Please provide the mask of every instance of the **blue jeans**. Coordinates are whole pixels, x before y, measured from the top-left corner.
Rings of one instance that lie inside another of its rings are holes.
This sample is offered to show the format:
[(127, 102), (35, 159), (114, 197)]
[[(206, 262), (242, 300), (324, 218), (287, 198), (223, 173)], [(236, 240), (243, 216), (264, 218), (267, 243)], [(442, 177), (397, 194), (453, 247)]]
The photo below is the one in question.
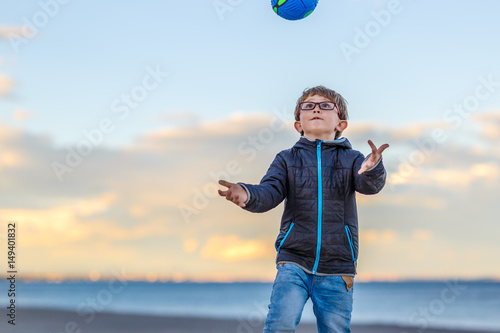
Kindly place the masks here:
[(287, 263), (283, 266), (277, 265), (278, 272), (274, 282), (268, 314), (265, 322), (264, 333), (293, 333), (300, 320), (304, 305), (310, 296), (313, 304), (313, 310), (317, 320), (318, 333), (343, 333), (350, 332), (350, 324), (353, 300), (353, 286), (348, 292), (345, 283), (341, 276), (320, 276), (309, 274), (295, 264)]

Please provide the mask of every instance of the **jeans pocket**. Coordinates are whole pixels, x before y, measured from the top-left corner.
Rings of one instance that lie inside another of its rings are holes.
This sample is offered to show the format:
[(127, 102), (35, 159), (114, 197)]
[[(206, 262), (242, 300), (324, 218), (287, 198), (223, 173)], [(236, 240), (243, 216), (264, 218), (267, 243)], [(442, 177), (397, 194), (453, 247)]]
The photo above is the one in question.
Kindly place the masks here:
[(348, 295), (353, 295), (347, 289), (346, 284), (342, 276), (329, 276), (324, 279), (321, 285), (321, 289), (322, 287), (324, 293), (328, 295), (328, 300), (332, 302), (336, 302), (341, 300)]

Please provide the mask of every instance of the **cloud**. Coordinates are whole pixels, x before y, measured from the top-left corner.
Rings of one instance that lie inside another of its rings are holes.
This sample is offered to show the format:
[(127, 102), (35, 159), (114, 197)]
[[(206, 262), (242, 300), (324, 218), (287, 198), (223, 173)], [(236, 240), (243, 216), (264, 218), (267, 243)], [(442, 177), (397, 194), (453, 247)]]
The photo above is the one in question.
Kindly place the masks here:
[(21, 121), (26, 119), (33, 118), (35, 115), (35, 113), (26, 111), (26, 110), (19, 109), (15, 111), (14, 110), (13, 118), (16, 120)]
[(0, 208), (0, 215), (7, 220), (20, 222), (25, 232), (23, 232), (23, 241), (26, 246), (45, 246), (52, 247), (57, 246), (62, 243), (73, 242), (82, 240), (89, 236), (92, 230), (86, 226), (79, 223), (79, 219), (83, 217), (95, 215), (109, 208), (112, 203), (115, 199), (115, 195), (108, 193), (92, 198), (76, 200), (69, 204), (46, 209), (38, 209), (32, 208), (16, 209), (12, 208), (8, 209)]
[[(69, 153), (68, 147), (56, 147), (49, 136), (35, 135), (0, 124), (0, 214), (3, 219), (19, 221), (23, 237), (26, 270), (30, 272), (81, 272), (85, 276), (96, 268), (104, 276), (113, 268), (126, 267), (128, 271), (146, 279), (176, 278), (230, 280), (272, 279), (274, 272), (274, 240), (277, 235), (282, 211), (281, 206), (265, 214), (250, 214), (218, 197), (216, 181), (221, 178), (252, 183), (258, 182), (278, 152), (293, 145), (299, 137), (281, 115), (245, 114), (239, 113), (227, 118), (155, 131), (122, 148), (94, 146), (90, 155), (83, 157), (81, 164), (65, 174), (62, 183), (58, 180), (51, 165), (54, 160), (64, 164)], [(466, 274), (471, 266), (478, 275), (500, 274), (499, 268), (459, 260), (471, 249), (484, 251), (487, 260), (500, 250), (496, 237), (500, 228), (494, 217), (500, 214), (498, 199), (500, 184), (499, 153), (495, 152), (496, 138), (480, 130), (484, 124), (500, 127), (495, 114), (485, 113), (470, 118), (470, 125), (455, 134), (450, 128), (448, 141), (438, 144), (417, 164), (408, 163), (411, 171), (399, 170), (403, 161), (409, 161), (412, 153), (421, 149), (414, 141), (426, 139), (435, 124), (418, 124), (399, 127), (366, 124), (352, 125), (345, 133), (355, 148), (366, 154), (370, 151), (366, 139), (392, 144), (384, 154), (384, 163), (391, 177), (398, 175), (402, 182), (391, 180), (380, 194), (373, 196), (357, 195), (359, 213), (361, 269), (367, 277), (446, 274), (432, 256), (438, 252), (448, 264), (448, 274)], [(41, 256), (58, 258), (56, 262), (42, 261)], [(189, 207), (189, 218), (183, 215), (180, 207)], [(481, 221), (481, 233), (472, 221)], [(427, 259), (435, 270), (429, 270)], [(386, 138), (398, 139), (395, 143)]]
[(416, 240), (420, 240), (427, 241), (431, 239), (432, 239), (433, 235), (432, 231), (428, 230), (420, 229), (417, 229), (413, 230), (413, 236)]
[[(500, 147), (497, 143), (497, 133), (500, 133), (500, 118), (497, 111), (474, 114), (458, 126), (454, 126), (444, 121), (426, 125), (420, 124), (406, 126), (400, 131), (399, 144), (392, 144), (385, 155), (384, 159), (390, 173), (388, 183), (392, 186), (399, 186), (407, 184), (426, 184), (434, 182), (460, 189), (466, 188), (477, 181), (495, 181), (498, 177), (498, 160), (500, 156)], [(421, 129), (427, 127), (426, 131)], [(420, 129), (415, 131), (415, 127)]]
[(273, 249), (270, 245), (265, 243), (261, 240), (244, 240), (236, 235), (230, 235), (224, 236), (216, 235), (210, 237), (201, 251), (201, 255), (203, 258), (207, 258), (225, 261), (246, 261), (261, 258), (266, 258), (270, 257), (270, 253), (269, 249)]
[(361, 242), (372, 243), (381, 243), (385, 244), (394, 242), (397, 238), (397, 234), (394, 231), (390, 230), (382, 230), (366, 229), (362, 229), (360, 232), (360, 238)]
[(13, 35), (21, 35), (23, 34), (22, 27), (10, 26), (0, 26), (0, 39), (7, 39)]
[[(291, 123), (281, 118), (282, 114), (270, 115), (255, 113), (250, 114), (234, 113), (229, 118), (213, 121), (201, 121), (191, 124), (173, 128), (168, 128), (154, 132), (146, 136), (133, 145), (131, 149), (143, 150), (142, 149), (158, 151), (160, 148), (162, 152), (173, 151), (195, 151), (203, 154), (205, 146), (211, 147), (222, 144), (234, 149), (241, 145), (247, 143), (246, 148), (253, 148), (257, 150), (263, 150), (270, 146), (276, 146), (281, 143), (284, 135), (297, 137), (290, 131), (292, 127)], [(253, 139), (250, 143), (249, 137)], [(215, 151), (210, 151), (211, 154)]]
[(198, 242), (196, 239), (190, 238), (188, 239), (186, 239), (183, 244), (184, 250), (189, 253), (192, 253), (197, 250), (198, 246)]
[(499, 132), (500, 124), (500, 112), (491, 112), (488, 113), (475, 114), (472, 119), (480, 123), (480, 132), (483, 139), (490, 140), (500, 140), (500, 130)]
[(443, 210), (447, 208), (447, 202), (446, 198), (430, 194), (424, 196), (419, 193), (406, 193), (403, 195), (395, 189), (394, 192), (383, 190), (383, 192), (374, 196), (363, 196), (361, 195), (357, 196), (357, 203), (364, 207), (381, 205), (390, 202), (392, 206), (409, 207), (418, 207), (430, 211)]
[(3, 74), (0, 74), (0, 96), (4, 96), (8, 95), (11, 91), (14, 85), (14, 83), (12, 79), (7, 76)]
[(429, 185), (434, 184), (462, 190), (474, 183), (480, 181), (496, 183), (499, 179), (500, 173), (500, 167), (494, 160), (493, 162), (473, 164), (466, 168), (464, 167), (459, 169), (450, 167), (451, 168), (426, 168), (419, 169), (412, 173), (411, 177), (402, 177), (397, 174), (390, 175), (390, 181), (396, 185), (413, 183), (411, 184)]
[(25, 160), (23, 155), (19, 152), (18, 152), (11, 150), (5, 150), (1, 152), (0, 153), (0, 170), (4, 167), (15, 167), (20, 165), (24, 163)]

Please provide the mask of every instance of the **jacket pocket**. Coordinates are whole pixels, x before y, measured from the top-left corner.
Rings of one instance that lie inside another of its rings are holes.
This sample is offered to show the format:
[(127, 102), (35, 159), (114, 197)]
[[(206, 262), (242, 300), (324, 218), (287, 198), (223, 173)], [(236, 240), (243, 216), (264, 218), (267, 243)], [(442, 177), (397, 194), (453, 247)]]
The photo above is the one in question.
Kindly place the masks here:
[(280, 243), (277, 249), (278, 253), (279, 253), (282, 246), (285, 241), (289, 235), (294, 225), (294, 223), (292, 222), (288, 230), (283, 238)]
[(348, 226), (349, 225), (345, 225), (345, 228), (351, 252), (352, 259), (354, 264), (356, 263), (356, 257), (355, 248), (354, 246), (351, 232)]

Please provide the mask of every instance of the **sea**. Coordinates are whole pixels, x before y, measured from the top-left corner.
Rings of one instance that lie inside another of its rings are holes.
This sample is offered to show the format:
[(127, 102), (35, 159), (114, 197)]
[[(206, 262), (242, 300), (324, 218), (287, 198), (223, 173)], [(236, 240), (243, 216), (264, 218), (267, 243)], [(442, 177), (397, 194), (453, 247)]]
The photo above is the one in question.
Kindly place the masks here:
[[(18, 282), (16, 284), (16, 304), (19, 309), (26, 308), (57, 309), (75, 312), (82, 316), (87, 316), (91, 313), (105, 312), (123, 314), (139, 314), (159, 316), (186, 316), (212, 318), (235, 319), (242, 321), (253, 321), (264, 320), (272, 288), (272, 283), (254, 283), (136, 282), (105, 281), (93, 282)], [(368, 282), (356, 282), (354, 288), (354, 306), (352, 317), (352, 324), (385, 324), (418, 327), (423, 330), (429, 328), (468, 329), (489, 332), (500, 332), (500, 281), (475, 281), (447, 280), (442, 281)], [(4, 309), (10, 299), (7, 294), (9, 283), (5, 280), (0, 283), (0, 307)], [(301, 322), (315, 322), (311, 301), (307, 301), (302, 317)]]

